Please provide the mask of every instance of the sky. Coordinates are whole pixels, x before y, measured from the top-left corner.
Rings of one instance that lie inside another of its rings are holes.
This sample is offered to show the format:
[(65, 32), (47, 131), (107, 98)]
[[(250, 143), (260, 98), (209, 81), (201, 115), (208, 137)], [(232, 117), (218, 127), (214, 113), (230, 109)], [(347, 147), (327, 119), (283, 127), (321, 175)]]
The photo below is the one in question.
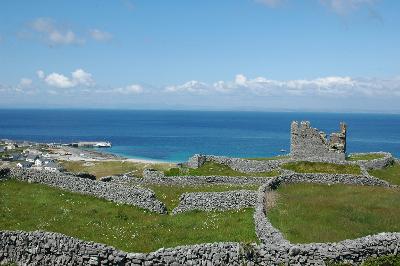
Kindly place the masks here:
[(211, 0), (84, 0), (38, 0), (34, 1), (2, 0), (0, 4), (0, 108), (87, 108), (221, 110), (355, 112), (379, 112), (400, 113), (400, 1), (382, 0)]

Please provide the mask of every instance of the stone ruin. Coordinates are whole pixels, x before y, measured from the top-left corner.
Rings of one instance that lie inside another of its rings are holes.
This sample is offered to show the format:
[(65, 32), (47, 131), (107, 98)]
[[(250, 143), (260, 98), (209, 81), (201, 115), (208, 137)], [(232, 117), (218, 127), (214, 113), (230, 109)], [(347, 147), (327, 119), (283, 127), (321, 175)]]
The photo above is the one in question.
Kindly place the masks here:
[(290, 154), (292, 158), (303, 160), (315, 160), (338, 161), (344, 161), (346, 154), (346, 133), (347, 127), (345, 123), (341, 122), (340, 125), (340, 132), (331, 133), (328, 139), (325, 133), (315, 128), (310, 127), (310, 121), (293, 121), (291, 125), (291, 141)]

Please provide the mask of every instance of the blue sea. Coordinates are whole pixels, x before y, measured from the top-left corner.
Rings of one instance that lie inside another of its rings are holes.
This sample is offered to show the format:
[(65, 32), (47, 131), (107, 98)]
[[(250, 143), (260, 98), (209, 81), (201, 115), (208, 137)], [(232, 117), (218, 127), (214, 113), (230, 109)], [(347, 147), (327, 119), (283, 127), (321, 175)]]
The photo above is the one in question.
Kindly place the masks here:
[(101, 150), (127, 157), (176, 162), (187, 160), (191, 155), (198, 153), (244, 157), (261, 157), (279, 155), (281, 149), (289, 151), (290, 147), (290, 124), (292, 120), (309, 120), (313, 126), (328, 133), (339, 130), (339, 122), (344, 120), (348, 125), (348, 152), (388, 151), (400, 157), (400, 115), (378, 114), (312, 113), (287, 112), (283, 113), (273, 112), (224, 112), (190, 111), (148, 111), (126, 110), (8, 110), (2, 109), (0, 113), (0, 138), (5, 138), (17, 140), (27, 140), (41, 142), (60, 142), (65, 143), (84, 140), (91, 140), (96, 141), (105, 140), (113, 142), (112, 148)]

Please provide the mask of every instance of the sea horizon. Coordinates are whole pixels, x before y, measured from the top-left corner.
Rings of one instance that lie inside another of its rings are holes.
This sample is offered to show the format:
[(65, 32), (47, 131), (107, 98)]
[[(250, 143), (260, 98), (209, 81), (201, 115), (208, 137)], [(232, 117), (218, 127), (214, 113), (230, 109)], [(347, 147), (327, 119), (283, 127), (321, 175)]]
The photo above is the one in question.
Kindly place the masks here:
[(311, 122), (311, 126), (323, 131), (328, 134), (338, 131), (340, 121), (346, 122), (348, 126), (348, 153), (361, 152), (388, 151), (396, 156), (400, 156), (400, 137), (397, 133), (400, 129), (400, 114), (303, 112), (224, 111), (167, 110), (85, 109), (6, 109), (2, 108), (0, 114), (3, 118), (0, 122), (0, 138), (4, 139), (21, 140), (40, 142), (57, 142), (66, 143), (80, 141), (111, 141), (113, 146), (100, 151), (129, 158), (169, 162), (178, 162), (185, 161), (191, 156), (196, 153), (249, 158), (274, 156), (290, 152), (290, 123), (294, 120), (306, 120)]

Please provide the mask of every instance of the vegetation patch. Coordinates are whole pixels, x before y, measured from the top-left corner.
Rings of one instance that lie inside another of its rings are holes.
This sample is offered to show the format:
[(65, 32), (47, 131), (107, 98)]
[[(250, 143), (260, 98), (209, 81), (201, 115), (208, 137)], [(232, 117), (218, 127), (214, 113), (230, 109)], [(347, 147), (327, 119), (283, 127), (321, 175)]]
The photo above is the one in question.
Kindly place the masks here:
[(249, 176), (270, 177), (279, 175), (278, 171), (259, 172), (255, 173), (245, 173), (238, 171), (234, 170), (228, 166), (214, 162), (206, 162), (200, 167), (196, 169), (190, 168), (172, 168), (164, 172), (165, 176)]
[(40, 230), (58, 232), (88, 241), (93, 241), (106, 244), (128, 252), (150, 252), (162, 247), (172, 247), (189, 244), (232, 241), (239, 242), (256, 242), (257, 238), (255, 234), (253, 216), (254, 209), (248, 209), (220, 212), (205, 212), (195, 211), (172, 216), (155, 214), (129, 205), (118, 204), (86, 195), (76, 194), (39, 184), (32, 184), (11, 180), (0, 182), (0, 230), (23, 230), (27, 231)]
[(381, 256), (376, 258), (370, 258), (365, 261), (362, 265), (365, 266), (400, 266), (400, 256), (396, 255), (389, 255), (385, 256)]
[(218, 192), (236, 190), (242, 189), (253, 190), (257, 190), (259, 186), (255, 185), (214, 185), (192, 186), (176, 186), (154, 185), (146, 186), (153, 190), (159, 200), (166, 204), (169, 212), (178, 206), (180, 197), (183, 193), (196, 192)]
[(134, 162), (124, 161), (106, 161), (94, 162), (72, 161), (60, 161), (61, 165), (63, 166), (66, 171), (75, 172), (86, 172), (94, 175), (98, 178), (106, 176), (124, 174), (129, 172), (133, 175), (138, 177), (142, 177), (143, 170), (149, 168), (160, 170), (168, 169), (173, 165), (169, 164), (155, 164)]
[(384, 158), (384, 155), (382, 154), (369, 153), (367, 154), (351, 154), (345, 159), (349, 161), (367, 160), (371, 160)]
[(281, 230), (287, 239), (295, 243), (324, 242), (334, 242), (346, 239), (351, 239), (382, 232), (396, 232), (400, 231), (400, 204), (399, 206), (400, 196), (400, 189), (378, 187), (337, 185), (294, 184), (290, 185), (283, 185), (277, 190), (279, 194), (277, 204), (268, 212), (268, 216), (275, 227)]
[(303, 161), (299, 162), (291, 162), (283, 164), (281, 167), (285, 169), (294, 171), (300, 173), (319, 173), (340, 174), (352, 174), (357, 175), (361, 174), (360, 166), (356, 165), (344, 165), (331, 163), (321, 162), (312, 162)]
[(382, 179), (388, 181), (388, 182), (396, 185), (400, 185), (400, 164), (395, 164), (382, 169), (369, 171), (369, 175), (370, 174), (380, 179)]

